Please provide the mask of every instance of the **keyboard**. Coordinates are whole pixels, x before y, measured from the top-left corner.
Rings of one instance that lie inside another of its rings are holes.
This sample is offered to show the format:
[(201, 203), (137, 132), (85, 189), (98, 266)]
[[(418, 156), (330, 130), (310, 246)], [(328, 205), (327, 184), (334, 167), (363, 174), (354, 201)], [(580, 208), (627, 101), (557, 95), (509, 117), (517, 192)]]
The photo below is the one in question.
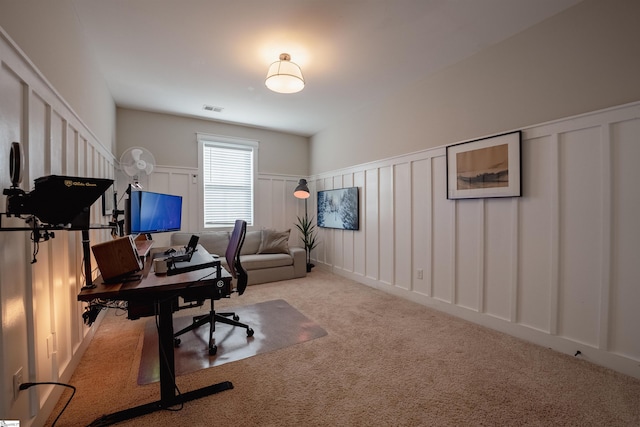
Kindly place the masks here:
[(189, 261), (193, 255), (193, 251), (188, 250), (185, 248), (178, 248), (180, 249), (175, 249), (175, 252), (171, 252), (169, 255), (167, 260), (174, 263), (177, 262), (185, 261)]
[(173, 275), (207, 268), (211, 267), (215, 268), (217, 277), (221, 277), (222, 271), (219, 257), (214, 257), (207, 252), (203, 247), (201, 250), (196, 250), (185, 256), (189, 258), (183, 259), (179, 259), (169, 258), (167, 274), (169, 276)]

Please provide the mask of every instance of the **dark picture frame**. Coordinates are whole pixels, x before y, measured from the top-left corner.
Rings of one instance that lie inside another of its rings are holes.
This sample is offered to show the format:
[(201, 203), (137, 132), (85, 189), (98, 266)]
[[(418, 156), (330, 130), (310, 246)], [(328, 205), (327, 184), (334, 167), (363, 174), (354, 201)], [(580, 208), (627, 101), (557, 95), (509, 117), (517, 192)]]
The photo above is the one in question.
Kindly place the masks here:
[(359, 230), (359, 194), (358, 187), (351, 187), (347, 188), (328, 190), (322, 190), (317, 193), (318, 200), (317, 207), (317, 223), (319, 227), (348, 230)]
[(521, 145), (522, 131), (517, 131), (508, 133), (452, 145), (446, 147), (447, 179), (447, 199), (454, 199), (492, 198), (507, 197), (522, 197)]

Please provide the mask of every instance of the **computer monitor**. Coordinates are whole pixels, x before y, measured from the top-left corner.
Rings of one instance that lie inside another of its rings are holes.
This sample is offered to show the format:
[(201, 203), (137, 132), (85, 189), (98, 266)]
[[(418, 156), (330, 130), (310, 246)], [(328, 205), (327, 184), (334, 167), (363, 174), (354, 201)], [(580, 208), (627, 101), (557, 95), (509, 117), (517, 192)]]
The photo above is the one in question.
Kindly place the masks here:
[(125, 225), (127, 234), (141, 234), (177, 231), (181, 229), (182, 204), (182, 196), (172, 195), (147, 191), (131, 191), (129, 199), (127, 203), (125, 215)]

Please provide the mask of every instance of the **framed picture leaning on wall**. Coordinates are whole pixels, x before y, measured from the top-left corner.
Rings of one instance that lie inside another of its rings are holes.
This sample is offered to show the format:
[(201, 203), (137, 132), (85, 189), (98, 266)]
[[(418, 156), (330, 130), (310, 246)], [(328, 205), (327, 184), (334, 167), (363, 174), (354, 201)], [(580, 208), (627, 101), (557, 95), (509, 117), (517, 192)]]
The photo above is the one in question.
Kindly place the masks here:
[(520, 197), (522, 193), (521, 170), (521, 131), (517, 131), (453, 145), (446, 147), (447, 175), (447, 199), (480, 198), (509, 197)]

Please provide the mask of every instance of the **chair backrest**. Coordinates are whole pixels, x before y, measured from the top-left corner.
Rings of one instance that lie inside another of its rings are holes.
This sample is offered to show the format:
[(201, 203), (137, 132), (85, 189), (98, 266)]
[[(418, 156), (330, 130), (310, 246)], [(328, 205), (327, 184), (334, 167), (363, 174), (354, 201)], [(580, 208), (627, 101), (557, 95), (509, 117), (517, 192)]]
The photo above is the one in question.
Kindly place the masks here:
[(225, 257), (232, 277), (237, 280), (236, 289), (238, 294), (242, 295), (247, 287), (248, 275), (242, 266), (240, 260), (240, 253), (246, 234), (246, 221), (242, 220), (236, 220), (235, 225), (233, 230), (225, 253)]

